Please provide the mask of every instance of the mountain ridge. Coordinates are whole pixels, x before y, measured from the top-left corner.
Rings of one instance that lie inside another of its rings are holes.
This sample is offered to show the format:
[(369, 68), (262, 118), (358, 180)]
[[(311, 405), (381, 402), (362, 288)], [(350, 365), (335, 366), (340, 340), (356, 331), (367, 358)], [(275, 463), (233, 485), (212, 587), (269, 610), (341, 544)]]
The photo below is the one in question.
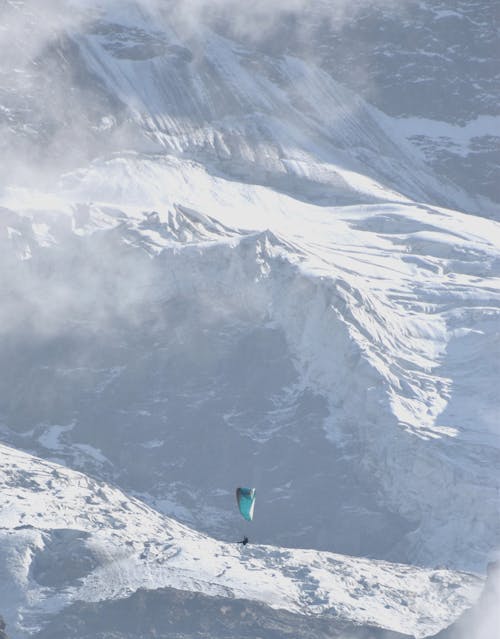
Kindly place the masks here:
[[(255, 545), (239, 549), (235, 545), (218, 542), (160, 515), (140, 502), (107, 485), (65, 468), (2, 445), (1, 496), (2, 501), (0, 569), (3, 575), (1, 590), (3, 604), (10, 611), (7, 620), (15, 638), (30, 635), (46, 615), (53, 616), (77, 601), (95, 602), (122, 599), (142, 588), (156, 592), (163, 586), (223, 597), (248, 599), (294, 613), (339, 619), (340, 624), (372, 625), (404, 633), (406, 629), (419, 638), (443, 625), (476, 597), (481, 580), (471, 575), (443, 570), (432, 571), (384, 562), (376, 562), (315, 551), (282, 549)], [(407, 601), (401, 600), (401, 587), (412, 602), (410, 615)], [(435, 616), (429, 615), (431, 602)], [(373, 587), (378, 596), (373, 599)]]

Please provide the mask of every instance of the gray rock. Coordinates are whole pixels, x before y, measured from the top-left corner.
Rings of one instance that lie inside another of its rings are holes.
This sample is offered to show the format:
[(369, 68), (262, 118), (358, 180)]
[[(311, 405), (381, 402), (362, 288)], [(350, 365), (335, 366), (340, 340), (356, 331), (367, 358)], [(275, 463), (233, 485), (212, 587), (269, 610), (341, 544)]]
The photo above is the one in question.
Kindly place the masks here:
[(361, 627), (337, 621), (334, 616), (322, 617), (306, 617), (279, 610), (274, 610), (264, 605), (244, 600), (213, 597), (166, 588), (152, 591), (140, 590), (126, 599), (92, 604), (77, 603), (73, 605), (50, 622), (34, 639), (149, 639), (153, 637), (159, 639), (278, 639), (405, 639), (406, 635), (366, 626)]

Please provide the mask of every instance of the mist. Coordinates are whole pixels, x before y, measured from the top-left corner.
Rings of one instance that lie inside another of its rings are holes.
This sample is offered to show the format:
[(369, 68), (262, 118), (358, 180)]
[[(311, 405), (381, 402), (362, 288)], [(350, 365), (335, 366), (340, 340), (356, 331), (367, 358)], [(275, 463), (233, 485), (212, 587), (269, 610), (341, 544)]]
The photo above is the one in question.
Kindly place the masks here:
[(486, 582), (482, 593), (478, 601), (471, 609), (466, 611), (458, 620), (447, 629), (436, 635), (435, 639), (494, 639), (498, 634), (498, 630), (500, 627), (500, 565), (498, 561), (492, 561), (487, 568)]

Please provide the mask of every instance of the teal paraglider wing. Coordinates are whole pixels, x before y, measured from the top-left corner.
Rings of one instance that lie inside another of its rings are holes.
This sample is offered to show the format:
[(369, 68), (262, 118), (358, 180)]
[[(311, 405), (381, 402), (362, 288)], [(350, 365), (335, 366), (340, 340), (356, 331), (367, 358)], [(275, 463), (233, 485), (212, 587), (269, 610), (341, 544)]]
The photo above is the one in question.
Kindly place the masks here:
[(241, 515), (247, 520), (250, 521), (253, 519), (254, 508), (255, 502), (255, 488), (246, 488), (238, 487), (236, 491), (236, 498)]

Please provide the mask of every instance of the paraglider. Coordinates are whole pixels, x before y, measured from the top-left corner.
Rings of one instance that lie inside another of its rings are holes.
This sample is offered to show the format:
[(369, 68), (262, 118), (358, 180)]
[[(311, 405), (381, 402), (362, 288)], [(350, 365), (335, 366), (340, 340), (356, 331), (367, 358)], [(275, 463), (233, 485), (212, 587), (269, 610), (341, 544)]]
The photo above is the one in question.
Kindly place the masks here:
[[(236, 490), (236, 499), (239, 510), (244, 519), (248, 521), (252, 521), (254, 512), (255, 500), (255, 488), (248, 488), (238, 487)], [(250, 541), (246, 535), (241, 542), (237, 542), (245, 546)]]
[(238, 487), (236, 490), (236, 498), (240, 513), (247, 521), (251, 521), (253, 517), (255, 501), (255, 488), (246, 488)]

